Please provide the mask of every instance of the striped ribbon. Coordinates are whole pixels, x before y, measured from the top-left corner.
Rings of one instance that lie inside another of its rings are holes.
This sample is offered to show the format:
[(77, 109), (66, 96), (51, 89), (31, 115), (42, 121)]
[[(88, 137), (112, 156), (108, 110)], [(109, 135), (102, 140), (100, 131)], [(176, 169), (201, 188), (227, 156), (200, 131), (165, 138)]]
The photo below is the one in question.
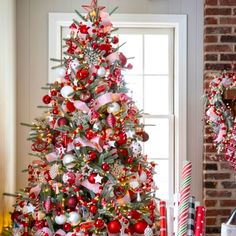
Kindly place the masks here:
[(187, 224), (189, 208), (190, 187), (191, 183), (191, 176), (192, 166), (191, 162), (187, 161), (184, 164), (182, 171), (181, 181), (180, 194), (180, 201), (178, 211), (178, 228), (177, 235), (180, 236), (186, 236), (187, 234)]
[(187, 231), (187, 236), (194, 236), (194, 232), (195, 216), (195, 198), (194, 196), (190, 196), (189, 203), (189, 211), (188, 216)]
[(178, 213), (179, 199), (180, 195), (179, 197), (179, 193), (180, 192), (174, 194), (174, 220), (173, 231), (173, 235), (177, 235), (178, 227)]
[(166, 202), (164, 201), (160, 201), (160, 236), (167, 236), (167, 225), (166, 210)]

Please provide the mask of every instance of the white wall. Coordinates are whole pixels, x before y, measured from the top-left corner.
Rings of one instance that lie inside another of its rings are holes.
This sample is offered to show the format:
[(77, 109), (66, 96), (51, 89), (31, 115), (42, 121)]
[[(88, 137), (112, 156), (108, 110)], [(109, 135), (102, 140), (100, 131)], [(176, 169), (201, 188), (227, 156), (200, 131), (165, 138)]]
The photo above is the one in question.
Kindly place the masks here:
[[(70, 0), (17, 0), (17, 44), (18, 52), (17, 57), (18, 61), (17, 68), (17, 130), (18, 131), (17, 138), (17, 184), (18, 188), (26, 185), (26, 177), (19, 170), (26, 168), (31, 159), (27, 154), (30, 149), (30, 144), (24, 140), (27, 138), (27, 129), (19, 126), (20, 121), (31, 122), (36, 116), (40, 115), (42, 111), (36, 108), (41, 102), (41, 98), (44, 93), (40, 88), (47, 82), (48, 36), (48, 12), (72, 12), (76, 9), (82, 11), (81, 5), (90, 1)], [(115, 6), (119, 6), (117, 13), (151, 13), (174, 14), (188, 14), (188, 99), (188, 157), (193, 163), (193, 171), (194, 187), (192, 192), (198, 199), (202, 199), (202, 127), (201, 123), (202, 115), (202, 106), (200, 98), (202, 96), (203, 66), (203, 0), (100, 0), (99, 4), (108, 6), (108, 10), (112, 10)]]
[(0, 118), (0, 188), (0, 234), (1, 232), (2, 224), (8, 225), (9, 217), (6, 216), (12, 205), (15, 198), (7, 197), (3, 197), (3, 192), (13, 193), (15, 190), (15, 145), (16, 147), (15, 138), (15, 134), (16, 130), (15, 123), (15, 90), (16, 72), (15, 67), (16, 53), (15, 42), (16, 44), (15, 31), (15, 0), (0, 0), (0, 20), (1, 24), (0, 29), (0, 54), (1, 52), (0, 61), (0, 109), (1, 113)]

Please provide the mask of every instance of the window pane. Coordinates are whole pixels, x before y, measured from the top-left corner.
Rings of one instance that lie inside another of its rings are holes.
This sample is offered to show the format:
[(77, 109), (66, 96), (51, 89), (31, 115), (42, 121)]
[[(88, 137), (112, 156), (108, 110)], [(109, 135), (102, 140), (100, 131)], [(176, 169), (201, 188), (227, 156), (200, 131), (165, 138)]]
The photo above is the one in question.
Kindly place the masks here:
[(149, 158), (169, 158), (169, 119), (165, 118), (145, 118), (145, 124), (148, 125), (155, 125), (153, 126), (145, 126), (145, 130), (149, 135), (149, 141), (144, 143), (144, 153), (148, 155)]
[(144, 99), (145, 97), (144, 104), (144, 111), (145, 113), (149, 113), (153, 115), (156, 114), (168, 114), (169, 112), (169, 87), (168, 76), (145, 76), (144, 79)]
[(133, 97), (133, 101), (135, 101), (135, 103), (139, 110), (143, 109), (143, 77), (141, 76), (131, 76), (125, 75), (124, 77), (125, 81), (127, 84), (127, 86), (130, 90), (128, 94), (132, 99)]
[(145, 74), (168, 74), (169, 67), (168, 64), (168, 54), (169, 56), (168, 48), (168, 44), (169, 38), (168, 40), (168, 35), (162, 35), (155, 34), (151, 35), (145, 35), (144, 38), (144, 68)]
[(127, 58), (132, 57), (134, 57), (134, 59), (132, 59), (128, 60), (128, 63), (130, 63), (133, 65), (133, 69), (131, 70), (127, 70), (123, 73), (128, 74), (142, 74), (143, 72), (143, 37), (141, 34), (139, 35), (134, 34), (130, 35), (125, 34), (121, 34), (119, 35), (120, 43), (121, 44), (125, 42), (127, 43), (121, 47), (120, 51), (124, 53), (124, 54)]
[(164, 200), (168, 199), (169, 193), (169, 161), (167, 160), (154, 160), (150, 159), (150, 161), (154, 161), (157, 164), (155, 169), (156, 173), (154, 176), (154, 180), (158, 189), (156, 193), (157, 197)]

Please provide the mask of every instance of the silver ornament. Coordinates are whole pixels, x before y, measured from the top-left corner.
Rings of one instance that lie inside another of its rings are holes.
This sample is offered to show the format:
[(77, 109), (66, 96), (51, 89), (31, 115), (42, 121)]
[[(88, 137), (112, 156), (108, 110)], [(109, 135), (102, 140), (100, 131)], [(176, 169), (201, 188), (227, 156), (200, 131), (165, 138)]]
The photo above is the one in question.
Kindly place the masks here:
[(100, 67), (97, 72), (97, 75), (101, 77), (104, 77), (106, 74), (106, 69), (104, 67)]
[(147, 226), (144, 232), (144, 236), (153, 236), (153, 232), (151, 228), (148, 226)]
[(71, 212), (69, 213), (68, 222), (73, 226), (75, 226), (79, 224), (81, 216), (80, 218), (80, 215), (76, 212)]
[(70, 154), (66, 154), (65, 156), (64, 154), (63, 161), (63, 165), (70, 169), (71, 168), (72, 168), (76, 165), (75, 161), (76, 159), (74, 155)]

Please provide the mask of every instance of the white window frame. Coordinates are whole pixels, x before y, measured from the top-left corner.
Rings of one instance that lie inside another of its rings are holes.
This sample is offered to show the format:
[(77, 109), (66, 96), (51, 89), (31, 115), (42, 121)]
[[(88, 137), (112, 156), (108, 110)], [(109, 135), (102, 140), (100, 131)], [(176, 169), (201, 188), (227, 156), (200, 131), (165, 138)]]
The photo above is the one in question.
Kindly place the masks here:
[[(182, 162), (187, 159), (187, 15), (174, 15), (152, 14), (114, 14), (112, 17), (112, 22), (115, 27), (124, 28), (174, 28), (174, 97), (174, 130), (175, 138), (173, 151), (175, 159), (173, 163), (174, 165), (174, 191), (179, 192)], [(73, 18), (77, 18), (77, 15), (72, 13), (49, 13), (49, 33), (48, 56), (49, 60), (48, 65), (48, 81), (51, 82), (55, 77), (56, 79), (55, 71), (50, 69), (56, 64), (50, 60), (50, 58), (60, 58), (61, 48), (61, 41), (62, 27), (68, 27), (71, 23)]]

